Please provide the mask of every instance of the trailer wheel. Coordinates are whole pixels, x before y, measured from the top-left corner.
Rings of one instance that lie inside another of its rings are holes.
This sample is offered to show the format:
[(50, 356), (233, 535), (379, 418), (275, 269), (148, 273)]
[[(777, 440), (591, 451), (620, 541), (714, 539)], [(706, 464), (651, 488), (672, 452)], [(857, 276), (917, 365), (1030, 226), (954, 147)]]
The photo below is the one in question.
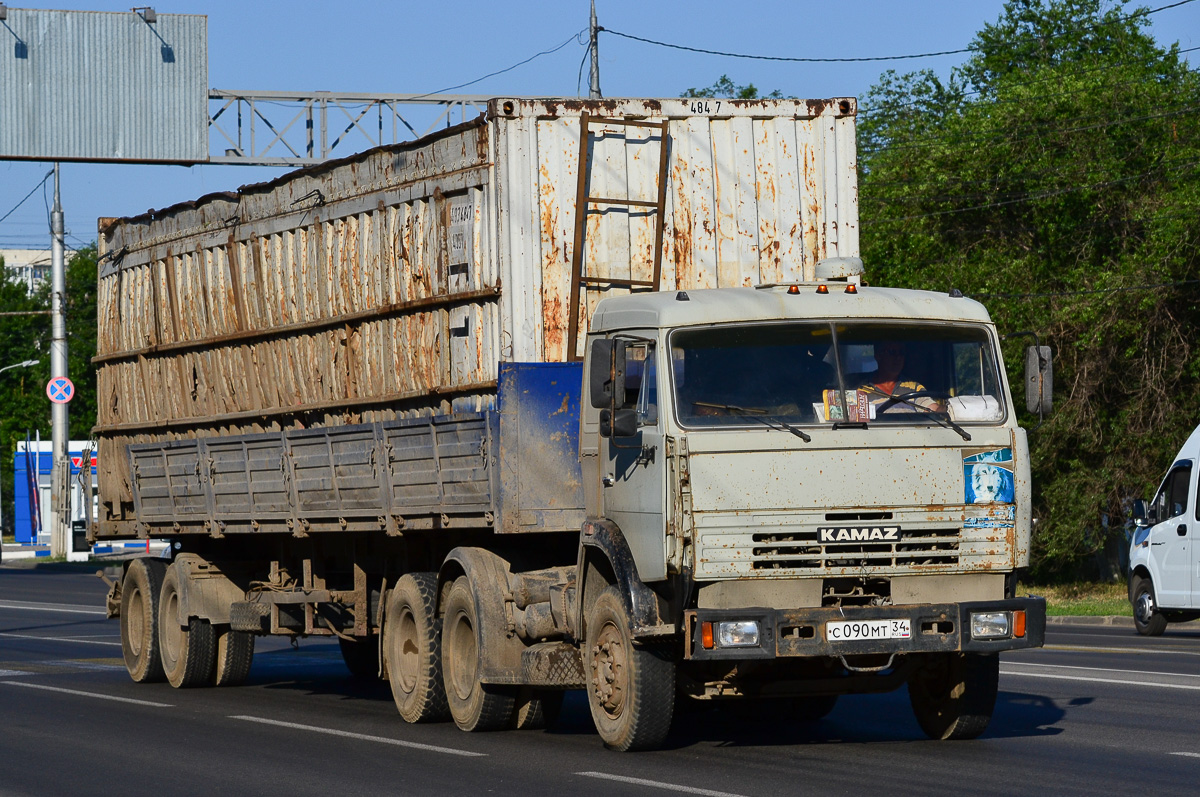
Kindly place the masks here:
[(210, 622), (197, 618), (190, 618), (182, 627), (179, 621), (180, 590), (178, 569), (173, 566), (167, 569), (163, 581), (159, 607), (159, 646), (163, 669), (169, 683), (177, 689), (211, 684), (216, 655), (215, 634)]
[(986, 729), (994, 709), (998, 688), (998, 667), (999, 659), (997, 654), (969, 654), (949, 653), (933, 657), (913, 674), (908, 683), (910, 701), (916, 718), (922, 729), (931, 739), (954, 740), (977, 738)]
[(122, 584), (121, 599), (120, 628), (124, 662), (132, 680), (138, 683), (156, 682), (164, 679), (164, 672), (159, 652), (158, 633), (158, 604), (166, 563), (161, 560), (143, 558), (134, 560), (129, 566)]
[(561, 712), (565, 694), (563, 690), (538, 689), (530, 687), (521, 687), (518, 691), (515, 710), (512, 718), (514, 730), (536, 730), (554, 727)]
[(244, 683), (249, 674), (253, 659), (255, 643), (254, 635), (249, 632), (231, 630), (227, 628), (216, 636), (216, 650), (214, 686), (238, 686)]
[(388, 602), (383, 633), (384, 654), (393, 697), (401, 717), (407, 722), (412, 723), (444, 720), (449, 718), (441, 657), (441, 628), (436, 614), (437, 580), (435, 573), (412, 573), (402, 576), (392, 591)]
[(1135, 627), (1138, 633), (1145, 636), (1160, 636), (1165, 630), (1168, 622), (1165, 616), (1159, 611), (1152, 582), (1147, 578), (1137, 577), (1132, 593), (1132, 602)]
[(675, 700), (675, 664), (663, 652), (635, 645), (630, 634), (630, 620), (621, 594), (615, 586), (609, 586), (598, 597), (589, 614), (586, 631), (585, 670), (589, 678), (589, 705), (595, 726), (606, 746), (619, 751), (654, 749), (661, 745), (670, 728)]
[(444, 613), (442, 636), (442, 664), (449, 711), (456, 725), (464, 731), (483, 731), (504, 729), (509, 726), (515, 703), (514, 690), (480, 683), (479, 678), (481, 644), (478, 635), (484, 632), (479, 623), (474, 597), (467, 577), (459, 577), (449, 590)]

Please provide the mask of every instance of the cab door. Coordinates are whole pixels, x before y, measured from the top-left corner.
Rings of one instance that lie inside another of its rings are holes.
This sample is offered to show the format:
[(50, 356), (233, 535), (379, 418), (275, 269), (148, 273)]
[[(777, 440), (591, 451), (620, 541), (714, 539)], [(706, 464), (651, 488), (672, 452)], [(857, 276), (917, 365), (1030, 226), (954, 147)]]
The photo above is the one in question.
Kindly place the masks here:
[(1157, 521), (1150, 534), (1150, 552), (1157, 566), (1158, 578), (1154, 586), (1158, 604), (1166, 608), (1193, 608), (1193, 583), (1198, 545), (1195, 500), (1192, 490), (1194, 483), (1192, 462), (1182, 461), (1175, 464), (1164, 480), (1154, 501), (1155, 516)]
[(661, 414), (659, 410), (659, 381), (656, 346), (652, 340), (638, 339), (626, 342), (626, 406), (636, 408), (639, 428), (633, 437), (605, 438), (601, 455), (604, 514), (620, 527), (633, 555), (641, 579), (646, 582), (663, 580), (666, 576), (665, 498), (666, 490), (666, 475)]

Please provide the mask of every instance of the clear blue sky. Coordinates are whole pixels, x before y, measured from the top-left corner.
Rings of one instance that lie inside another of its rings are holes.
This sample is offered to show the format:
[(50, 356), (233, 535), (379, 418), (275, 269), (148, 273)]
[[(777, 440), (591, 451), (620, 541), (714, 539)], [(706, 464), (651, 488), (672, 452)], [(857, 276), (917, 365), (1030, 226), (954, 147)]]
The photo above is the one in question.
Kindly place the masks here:
[[(561, 44), (587, 27), (588, 0), (537, 2), (458, 0), (451, 2), (318, 2), (290, 0), (181, 0), (154, 6), (159, 13), (205, 14), (208, 18), (209, 87), (231, 89), (399, 93), (430, 92), (470, 81)], [(767, 55), (817, 57), (863, 57), (963, 49), (984, 24), (998, 19), (1004, 0), (793, 0), (656, 2), (652, 0), (596, 0), (600, 25), (625, 33), (700, 48)], [(601, 86), (605, 96), (679, 96), (686, 88), (707, 86), (724, 73), (736, 82), (799, 97), (861, 96), (889, 66), (902, 72), (928, 67), (945, 76), (964, 56), (957, 55), (893, 62), (807, 64), (752, 61), (670, 50), (601, 34)], [(276, 176), (286, 170), (227, 166), (184, 167), (63, 164), (62, 187), (69, 247), (94, 241), (97, 217), (131, 215)], [(560, 50), (504, 74), (457, 91), (462, 93), (574, 96), (584, 47), (573, 41)], [(40, 192), (0, 226), (0, 249), (49, 247), (47, 214)], [(1178, 41), (1182, 48), (1200, 46), (1200, 1), (1151, 15), (1151, 31), (1163, 45)], [(46, 174), (48, 164), (0, 160), (0, 216), (13, 207)], [(132, 2), (94, 1), (72, 9), (128, 12)], [(14, 0), (9, 7), (62, 9), (69, 0)], [(1172, 0), (1145, 0), (1139, 5), (1156, 9)], [(1185, 55), (1195, 65), (1198, 52)]]

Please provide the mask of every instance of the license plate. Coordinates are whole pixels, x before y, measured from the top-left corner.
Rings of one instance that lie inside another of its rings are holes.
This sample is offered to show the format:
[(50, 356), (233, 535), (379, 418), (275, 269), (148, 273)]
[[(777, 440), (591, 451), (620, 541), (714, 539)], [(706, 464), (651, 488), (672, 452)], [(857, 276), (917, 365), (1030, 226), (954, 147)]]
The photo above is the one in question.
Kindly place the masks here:
[(826, 622), (826, 637), (828, 641), (844, 641), (890, 639), (907, 639), (911, 637), (911, 623), (909, 619), (887, 619), (885, 620), (836, 621)]

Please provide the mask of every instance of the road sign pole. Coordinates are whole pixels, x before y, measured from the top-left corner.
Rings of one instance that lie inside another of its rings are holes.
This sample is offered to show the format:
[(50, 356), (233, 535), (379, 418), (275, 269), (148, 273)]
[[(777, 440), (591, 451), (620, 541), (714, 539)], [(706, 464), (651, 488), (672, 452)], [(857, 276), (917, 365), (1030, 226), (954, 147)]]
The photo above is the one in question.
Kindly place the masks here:
[[(64, 216), (60, 200), (59, 167), (57, 162), (54, 168), (54, 203), (51, 215), (52, 249), (52, 287), (51, 300), (52, 322), (51, 358), (51, 380), (67, 377), (67, 347), (64, 310), (65, 298)], [(66, 402), (53, 402), (52, 407), (52, 439), (53, 461), (51, 500), (53, 515), (51, 534), (51, 556), (68, 556), (70, 537), (68, 529), (69, 511), (68, 406)]]

